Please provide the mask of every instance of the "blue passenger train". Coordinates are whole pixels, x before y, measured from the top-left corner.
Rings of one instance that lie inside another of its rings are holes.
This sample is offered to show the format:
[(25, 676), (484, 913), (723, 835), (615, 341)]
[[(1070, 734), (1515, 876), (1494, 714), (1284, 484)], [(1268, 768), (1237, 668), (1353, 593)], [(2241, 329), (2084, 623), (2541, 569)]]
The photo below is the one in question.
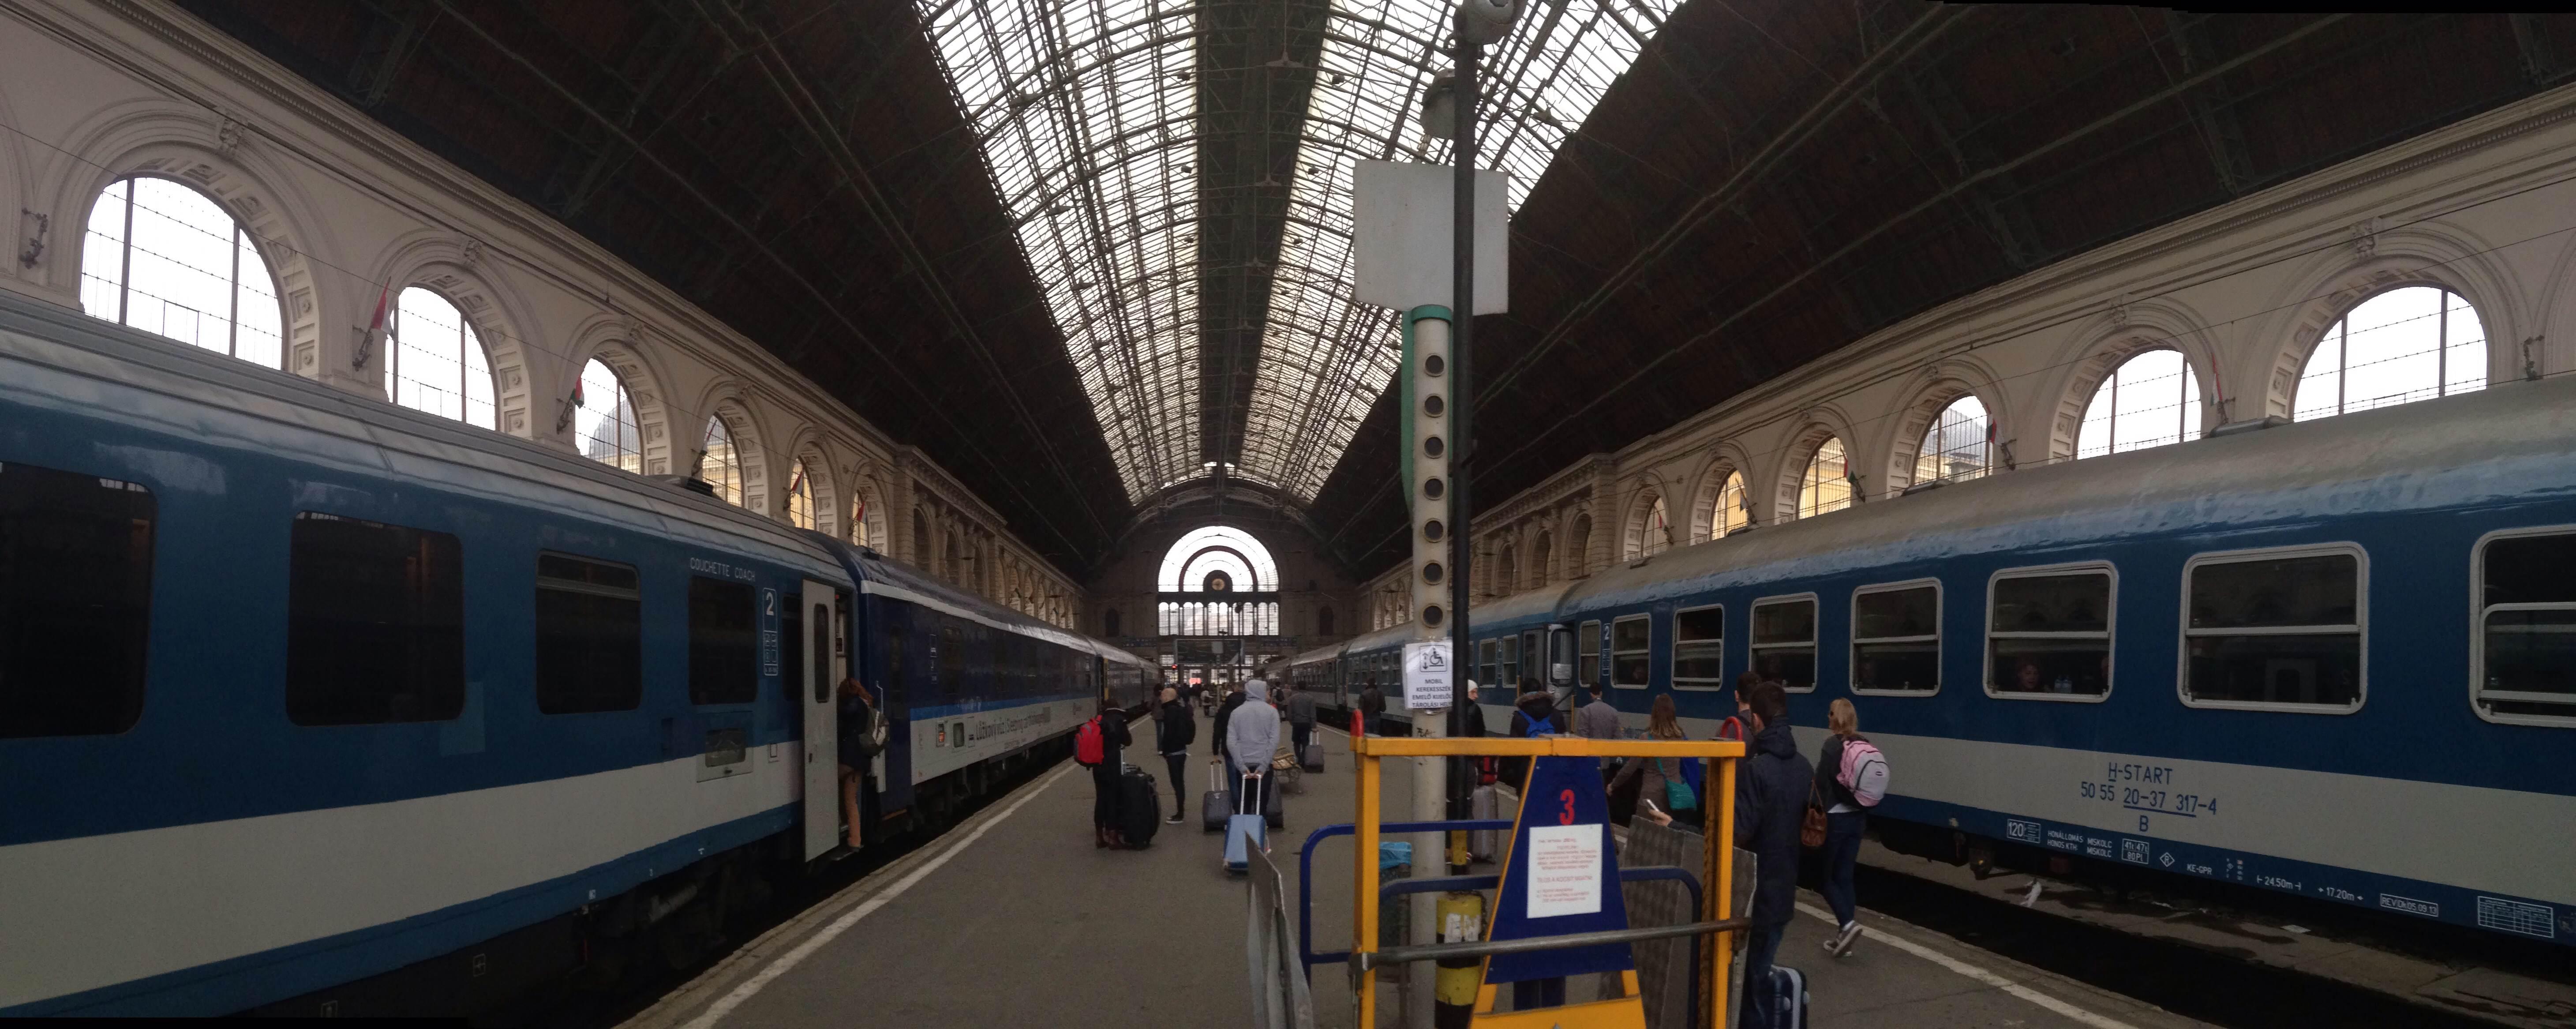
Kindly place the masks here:
[[(1598, 682), (1634, 730), (1655, 696), (1669, 693), (1695, 736), (1734, 712), (1733, 677), (1750, 668), (1790, 682), (1802, 753), (1816, 754), (1829, 701), (1848, 696), (1896, 774), (1876, 824), (1891, 847), (1970, 864), (2007, 852), (2232, 882), (2561, 945), (2576, 941), (2576, 761), (2576, 444), (2576, 381), (2552, 380), (1991, 476), (1671, 550), (1588, 578), (1487, 603), (1473, 611), (1478, 681)], [(1405, 625), (1293, 658), (1291, 676), (1351, 693), (1370, 680), (1390, 684)]]
[(467, 1013), (546, 977), (692, 959), (720, 939), (726, 917), (846, 846), (836, 756), (834, 683), (854, 671), (891, 716), (865, 838), (908, 824), (934, 824), (1010, 765), (1057, 754), (1099, 700), (1141, 709), (1155, 671), (1132, 655), (958, 593), (876, 553), (782, 526), (688, 488), (392, 406), (41, 304), (0, 297), (0, 782), (0, 1014)]

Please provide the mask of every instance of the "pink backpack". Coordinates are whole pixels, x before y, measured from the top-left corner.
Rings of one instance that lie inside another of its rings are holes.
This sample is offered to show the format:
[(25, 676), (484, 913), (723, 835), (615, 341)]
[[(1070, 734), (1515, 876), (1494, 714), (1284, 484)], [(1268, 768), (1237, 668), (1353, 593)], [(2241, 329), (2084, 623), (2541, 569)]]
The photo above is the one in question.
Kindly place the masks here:
[(1850, 791), (1863, 807), (1876, 807), (1886, 795), (1890, 775), (1889, 766), (1882, 752), (1867, 740), (1854, 737), (1843, 740), (1840, 765), (1836, 778), (1838, 783)]

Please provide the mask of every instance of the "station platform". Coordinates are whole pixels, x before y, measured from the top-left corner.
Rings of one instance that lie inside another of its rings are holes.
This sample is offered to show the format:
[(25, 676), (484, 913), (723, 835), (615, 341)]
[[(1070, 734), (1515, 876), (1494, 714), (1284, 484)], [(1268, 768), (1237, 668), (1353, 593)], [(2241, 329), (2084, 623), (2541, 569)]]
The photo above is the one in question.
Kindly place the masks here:
[[(1245, 944), (1246, 883), (1222, 871), (1220, 836), (1200, 832), (1194, 809), (1206, 775), (1209, 727), (1202, 717), (1183, 825), (1163, 825), (1149, 850), (1102, 850), (1091, 845), (1092, 785), (1087, 770), (1069, 763), (995, 802), (945, 835), (770, 931), (628, 1022), (629, 1029), (864, 1026), (1230, 1027), (1250, 1024), (1252, 989)], [(2198, 1023), (1976, 950), (1947, 937), (1872, 914), (1854, 956), (1837, 962), (1818, 950), (1830, 917), (1810, 892), (1781, 949), (1781, 961), (1808, 971), (1813, 1026), (1962, 1027), (2000, 1026), (2165, 1029)], [(1298, 849), (1313, 829), (1353, 818), (1355, 773), (1345, 734), (1327, 728), (1318, 734), (1328, 755), (1325, 772), (1304, 774), (1304, 792), (1284, 795), (1287, 828), (1273, 833), (1273, 854), (1295, 911)], [(1318, 952), (1347, 947), (1351, 915), (1348, 836), (1321, 844), (1316, 856), (1314, 930)], [(1356, 1021), (1344, 967), (1327, 963), (1311, 976), (1317, 1026), (1344, 1029)], [(1387, 760), (1386, 797), (1409, 797), (1411, 761)], [(1378, 1025), (1401, 1026), (1396, 989), (1382, 989)], [(1156, 758), (1131, 749), (1128, 761), (1155, 772), (1167, 806), (1172, 794)], [(1581, 980), (1570, 985), (1570, 1000), (1590, 999)], [(1151, 723), (1138, 721), (1134, 735), (1150, 742)]]

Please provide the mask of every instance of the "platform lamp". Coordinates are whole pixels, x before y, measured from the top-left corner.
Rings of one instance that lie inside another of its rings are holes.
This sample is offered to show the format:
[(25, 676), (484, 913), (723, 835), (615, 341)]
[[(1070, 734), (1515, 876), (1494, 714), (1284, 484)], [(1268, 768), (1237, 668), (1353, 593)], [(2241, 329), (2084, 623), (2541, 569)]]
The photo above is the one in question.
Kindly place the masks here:
[[(1453, 691), (1444, 735), (1464, 736), (1470, 708), (1461, 681), (1474, 666), (1470, 620), (1472, 555), (1470, 461), (1473, 456), (1471, 371), (1474, 312), (1478, 67), (1482, 49), (1505, 38), (1519, 14), (1519, 0), (1459, 0), (1453, 19), (1453, 69), (1447, 76), (1436, 76), (1427, 93), (1421, 119), (1426, 135), (1453, 140), (1453, 301), (1449, 332), (1442, 334), (1427, 320), (1413, 342), (1408, 381), (1419, 385), (1407, 399), (1407, 415), (1414, 428), (1409, 449), (1421, 502), (1414, 504), (1417, 595), (1426, 638), (1440, 627), (1441, 560), (1444, 556)], [(1468, 1024), (1477, 972), (1473, 962), (1438, 970), (1435, 990), (1408, 989), (1409, 1024), (1448, 1027)], [(1440, 776), (1449, 819), (1468, 818), (1473, 785), (1464, 758), (1451, 758)], [(1446, 447), (1435, 434), (1445, 421)]]

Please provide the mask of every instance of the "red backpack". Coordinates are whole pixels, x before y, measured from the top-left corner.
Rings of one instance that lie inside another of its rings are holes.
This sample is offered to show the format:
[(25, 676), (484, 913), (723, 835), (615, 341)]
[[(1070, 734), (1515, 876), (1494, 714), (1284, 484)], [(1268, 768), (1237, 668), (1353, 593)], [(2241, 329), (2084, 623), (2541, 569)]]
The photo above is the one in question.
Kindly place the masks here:
[(1105, 760), (1105, 740), (1099, 717), (1095, 716), (1078, 730), (1075, 741), (1074, 756), (1077, 763), (1087, 767), (1096, 767)]

